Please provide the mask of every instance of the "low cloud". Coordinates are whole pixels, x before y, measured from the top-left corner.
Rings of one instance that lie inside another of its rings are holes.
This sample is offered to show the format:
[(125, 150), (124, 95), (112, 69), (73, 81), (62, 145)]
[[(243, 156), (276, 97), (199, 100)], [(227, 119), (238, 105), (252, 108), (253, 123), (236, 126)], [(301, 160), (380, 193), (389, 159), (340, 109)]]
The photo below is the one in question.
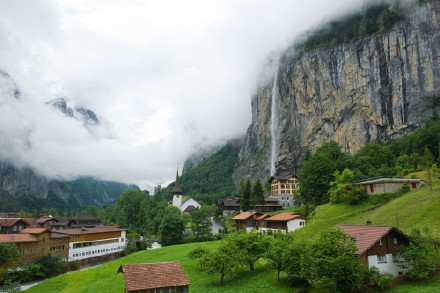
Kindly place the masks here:
[[(244, 134), (251, 121), (250, 100), (264, 71), (268, 69), (267, 60), (290, 45), (295, 38), (318, 24), (359, 8), (365, 3), (361, 0), (261, 1), (93, 1), (87, 0), (33, 1), (16, 0), (0, 2), (0, 68), (9, 73), (22, 94), (18, 100), (0, 91), (0, 160), (9, 160), (20, 166), (30, 166), (51, 177), (70, 178), (81, 175), (89, 175), (104, 179), (138, 184), (145, 189), (168, 181), (174, 176), (176, 167), (182, 167), (186, 157), (198, 147), (218, 144)], [(105, 123), (92, 134), (78, 119), (69, 118), (44, 103), (58, 96), (65, 96), (78, 106), (93, 110)]]

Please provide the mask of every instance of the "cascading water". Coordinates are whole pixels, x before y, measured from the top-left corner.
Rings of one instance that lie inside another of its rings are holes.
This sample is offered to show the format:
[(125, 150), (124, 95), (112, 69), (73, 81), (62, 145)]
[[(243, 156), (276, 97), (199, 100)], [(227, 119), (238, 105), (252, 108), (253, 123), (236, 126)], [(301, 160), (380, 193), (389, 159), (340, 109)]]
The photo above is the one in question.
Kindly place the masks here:
[(274, 176), (276, 172), (276, 167), (275, 165), (278, 152), (279, 135), (278, 126), (279, 122), (278, 121), (278, 114), (279, 94), (277, 86), (278, 80), (278, 70), (277, 68), (274, 78), (273, 85), (271, 93), (271, 100), (272, 98), (271, 105), (271, 159), (270, 172), (271, 176)]

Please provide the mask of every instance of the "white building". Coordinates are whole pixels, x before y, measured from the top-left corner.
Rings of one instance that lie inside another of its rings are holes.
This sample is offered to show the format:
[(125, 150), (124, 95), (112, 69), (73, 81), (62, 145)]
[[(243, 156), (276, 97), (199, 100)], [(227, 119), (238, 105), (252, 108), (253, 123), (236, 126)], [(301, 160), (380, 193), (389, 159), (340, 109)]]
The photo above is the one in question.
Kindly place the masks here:
[(173, 195), (173, 206), (179, 208), (181, 212), (192, 212), (200, 208), (201, 206), (197, 201), (191, 198), (185, 198), (184, 200), (182, 193), (182, 189), (180, 183), (178, 172), (176, 174), (176, 178), (175, 185), (172, 191)]
[(338, 225), (337, 228), (339, 228), (353, 239), (358, 249), (355, 254), (359, 257), (361, 263), (365, 264), (368, 268), (377, 267), (380, 272), (387, 273), (392, 273), (394, 277), (405, 274), (405, 271), (400, 266), (397, 254), (401, 246), (408, 245), (409, 241), (408, 236), (398, 229), (394, 227), (382, 226), (360, 225)]
[(67, 234), (70, 236), (68, 261), (73, 261), (102, 256), (118, 252), (123, 251), (126, 245), (126, 230), (117, 227), (109, 226), (99, 226), (101, 227), (90, 228), (57, 230), (57, 233)]

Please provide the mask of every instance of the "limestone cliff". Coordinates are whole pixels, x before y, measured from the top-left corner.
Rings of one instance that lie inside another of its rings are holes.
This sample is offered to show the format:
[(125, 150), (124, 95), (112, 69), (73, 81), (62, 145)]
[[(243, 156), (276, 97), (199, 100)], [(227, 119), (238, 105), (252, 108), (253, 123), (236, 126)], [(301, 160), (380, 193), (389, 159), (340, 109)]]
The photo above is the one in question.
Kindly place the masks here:
[[(321, 48), (297, 54), (291, 51), (285, 53), (281, 59), (277, 71), (276, 78), (258, 90), (257, 94), (252, 100), (252, 123), (248, 129), (245, 140), (239, 154), (239, 161), (233, 177), (237, 180), (247, 175), (254, 179), (262, 179), (270, 176), (271, 154), (274, 159), (276, 174), (297, 173), (307, 151), (313, 151), (325, 141), (336, 140), (344, 150), (353, 153), (369, 142), (387, 141), (420, 127), (437, 109), (429, 109), (429, 97), (440, 95), (440, 0), (434, 0), (419, 6), (404, 20), (398, 22), (388, 31), (372, 35), (352, 43), (329, 48)], [(271, 109), (275, 95), (276, 109)], [(274, 150), (270, 149), (275, 140)]]

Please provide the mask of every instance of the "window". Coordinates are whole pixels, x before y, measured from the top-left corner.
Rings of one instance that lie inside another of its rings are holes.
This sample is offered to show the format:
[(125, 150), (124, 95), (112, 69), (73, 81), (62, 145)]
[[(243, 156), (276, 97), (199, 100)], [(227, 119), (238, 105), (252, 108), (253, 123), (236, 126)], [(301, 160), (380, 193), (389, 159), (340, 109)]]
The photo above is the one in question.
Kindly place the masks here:
[(398, 243), (398, 241), (397, 237), (394, 237), (393, 243), (396, 244)]
[(384, 256), (377, 256), (377, 259), (378, 263), (387, 263), (387, 259), (385, 254)]
[(397, 262), (398, 260), (397, 255), (392, 255), (392, 260), (393, 262)]
[(379, 241), (379, 245), (383, 245), (383, 240), (382, 237)]

